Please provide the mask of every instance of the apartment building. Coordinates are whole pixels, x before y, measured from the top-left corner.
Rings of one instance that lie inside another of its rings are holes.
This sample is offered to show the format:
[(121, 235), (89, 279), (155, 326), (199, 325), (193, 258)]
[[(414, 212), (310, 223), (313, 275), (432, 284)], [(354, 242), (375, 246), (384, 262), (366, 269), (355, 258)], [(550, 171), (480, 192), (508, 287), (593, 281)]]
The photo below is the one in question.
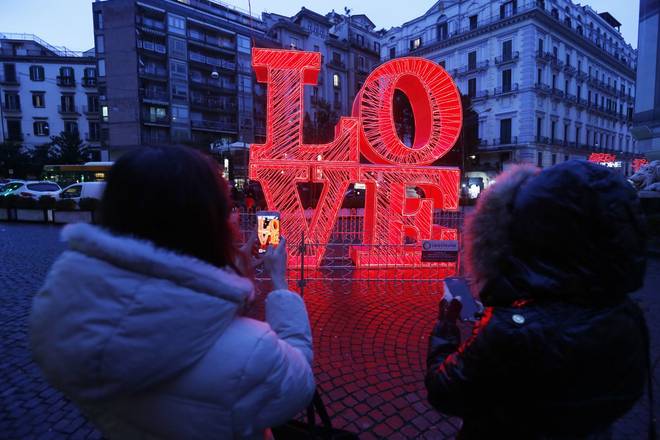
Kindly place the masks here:
[(333, 10), (325, 15), (320, 14), (304, 7), (292, 17), (271, 13), (262, 13), (262, 19), (267, 28), (267, 36), (283, 48), (320, 52), (322, 57), (322, 64), (317, 85), (305, 87), (305, 110), (312, 126), (317, 126), (321, 123), (320, 118), (329, 111), (334, 118), (351, 114), (353, 101), (369, 73), (380, 63), (380, 40), (382, 33), (375, 31), (375, 24), (364, 15), (339, 14)]
[(208, 0), (106, 0), (93, 3), (94, 31), (103, 124), (112, 158), (137, 145), (166, 144), (191, 144), (200, 145), (262, 142), (265, 135), (265, 89), (256, 84), (251, 66), (251, 50), (254, 45), (269, 45), (263, 38), (265, 26), (261, 20), (226, 4)]
[(62, 132), (77, 132), (83, 141), (90, 146), (95, 160), (107, 159), (107, 150), (101, 146), (100, 107), (97, 89), (96, 63), (93, 50), (85, 52), (75, 52), (62, 47), (56, 47), (31, 34), (0, 33), (0, 98), (2, 102), (0, 109), (0, 141), (18, 142), (29, 148), (50, 142), (50, 136), (58, 135)]
[(381, 56), (383, 60), (404, 56), (422, 56), (440, 64), (452, 75), (462, 93), (470, 96), (474, 110), (478, 113), (478, 128), (480, 143), (476, 160), (480, 169), (499, 171), (514, 163), (530, 163), (543, 167), (573, 158), (586, 158), (593, 152), (608, 152), (616, 154), (625, 173), (631, 172), (631, 161), (637, 154), (636, 142), (630, 132), (635, 91), (636, 51), (625, 41), (620, 32), (620, 24), (611, 14), (565, 0), (477, 0), (473, 1), (438, 1), (423, 15), (388, 31), (381, 40)]

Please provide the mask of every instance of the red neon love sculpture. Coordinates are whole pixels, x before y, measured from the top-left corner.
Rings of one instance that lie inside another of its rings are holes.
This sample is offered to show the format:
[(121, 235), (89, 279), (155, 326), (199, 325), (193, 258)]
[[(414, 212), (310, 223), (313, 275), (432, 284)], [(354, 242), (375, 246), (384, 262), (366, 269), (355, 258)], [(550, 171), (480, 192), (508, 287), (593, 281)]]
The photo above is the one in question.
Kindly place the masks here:
[[(427, 166), (450, 150), (458, 138), (462, 124), (462, 113), (460, 95), (450, 76), (437, 64), (421, 58), (403, 58), (389, 61), (373, 71), (356, 97), (352, 117), (342, 117), (335, 129), (335, 140), (327, 144), (312, 145), (302, 143), (304, 85), (316, 85), (321, 62), (320, 53), (254, 48), (252, 62), (258, 81), (268, 84), (266, 144), (252, 145), (250, 152), (250, 178), (260, 182), (269, 209), (280, 211), (282, 216), (282, 234), (293, 243), (299, 243), (303, 232), (308, 243), (318, 244), (327, 243), (349, 184), (361, 181), (367, 186), (363, 242), (370, 250), (357, 245), (351, 253), (357, 267), (387, 266), (392, 267), (415, 267), (427, 264), (420, 262), (420, 245), (402, 246), (407, 236), (417, 240), (457, 238), (456, 230), (433, 225), (433, 209), (458, 210), (459, 169), (454, 167), (435, 167)], [(410, 101), (416, 124), (415, 137), (412, 149), (403, 144), (397, 136), (392, 113), (392, 97), (396, 89), (403, 91)], [(323, 189), (311, 220), (307, 220), (297, 189), (299, 182), (323, 183)], [(315, 267), (321, 263), (325, 250), (323, 246), (312, 246), (304, 256), (303, 264)], [(416, 186), (424, 190), (424, 199), (406, 199), (406, 186)], [(300, 256), (296, 246), (291, 246), (289, 262), (293, 265), (300, 265)], [(360, 153), (372, 164), (360, 163)]]

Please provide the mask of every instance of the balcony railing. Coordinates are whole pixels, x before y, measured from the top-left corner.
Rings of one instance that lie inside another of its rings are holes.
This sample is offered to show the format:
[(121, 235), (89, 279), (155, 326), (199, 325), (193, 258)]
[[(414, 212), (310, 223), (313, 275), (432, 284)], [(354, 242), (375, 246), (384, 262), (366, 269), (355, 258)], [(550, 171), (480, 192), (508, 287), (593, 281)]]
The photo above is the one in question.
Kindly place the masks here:
[(236, 63), (209, 56), (204, 55), (196, 52), (189, 52), (189, 59), (192, 61), (209, 65), (223, 69), (227, 70), (236, 71)]
[(574, 67), (570, 65), (564, 65), (564, 73), (569, 76), (573, 76), (577, 73), (577, 69)]
[(513, 137), (494, 138), (491, 145), (494, 146), (510, 145), (514, 145), (518, 143), (518, 140), (517, 136), (511, 136)]
[(2, 108), (4, 112), (9, 113), (15, 114), (16, 113), (21, 113), (21, 108), (20, 104), (16, 104), (4, 102), (2, 104)]
[(191, 120), (191, 125), (193, 129), (197, 129), (213, 131), (227, 131), (236, 132), (237, 128), (236, 123), (232, 122), (221, 121), (203, 120)]
[(165, 23), (162, 21), (155, 20), (147, 17), (138, 17), (138, 24), (144, 27), (155, 30), (160, 31), (165, 31)]
[(334, 59), (331, 58), (328, 63), (329, 66), (341, 69), (345, 69), (346, 67), (345, 63), (343, 61)]
[(153, 52), (160, 54), (166, 54), (167, 52), (166, 46), (162, 44), (146, 40), (137, 40), (137, 47), (148, 51)]
[(193, 84), (197, 84), (206, 86), (213, 89), (218, 89), (224, 92), (231, 93), (236, 93), (236, 83), (224, 80), (209, 78), (202, 77), (198, 76), (191, 76), (190, 79)]
[(191, 100), (191, 105), (215, 110), (227, 112), (231, 112), (236, 110), (236, 104), (232, 102), (228, 102), (224, 99), (217, 97), (210, 97), (195, 95), (191, 95), (190, 102)]
[(76, 114), (78, 113), (78, 109), (76, 105), (69, 105), (61, 106), (63, 105), (58, 105), (58, 112), (61, 114)]
[(91, 107), (87, 106), (83, 106), (83, 112), (86, 114), (98, 114), (100, 111), (100, 107), (98, 106), (93, 106)]
[(518, 83), (514, 83), (509, 87), (498, 87), (494, 89), (494, 91), (493, 95), (496, 96), (509, 94), (518, 92), (519, 88), (519, 84)]
[(579, 70), (577, 72), (577, 79), (581, 81), (583, 81), (587, 80), (589, 76), (587, 72)]
[(197, 32), (193, 31), (189, 31), (188, 36), (193, 43), (202, 43), (203, 47), (207, 47), (229, 49), (231, 50), (235, 48), (235, 43), (232, 41), (224, 39), (219, 37)]
[(516, 51), (515, 52), (496, 57), (495, 60), (495, 64), (498, 65), (517, 62), (519, 58), (519, 53), (520, 52)]
[(74, 77), (68, 76), (57, 76), (57, 85), (61, 87), (74, 87), (76, 86), (76, 82)]
[(20, 84), (19, 77), (17, 76), (9, 77), (2, 75), (0, 75), (0, 84), (4, 85), (8, 85), (15, 86)]
[(551, 88), (549, 85), (541, 83), (536, 83), (534, 86), (534, 88), (537, 92), (545, 94), (550, 94), (552, 89)]
[(490, 95), (489, 92), (489, 90), (480, 90), (473, 96), (471, 98), (473, 101), (484, 100), (488, 99)]
[(97, 86), (97, 78), (95, 77), (83, 77), (81, 83), (82, 81), (82, 86), (88, 88), (93, 88)]
[(170, 98), (168, 92), (164, 90), (150, 89), (142, 89), (142, 95), (143, 99), (147, 99), (152, 100), (169, 102)]
[(454, 69), (454, 76), (461, 76), (473, 73), (474, 72), (482, 71), (487, 69), (489, 65), (489, 60), (484, 60), (479, 62), (478, 62), (473, 65), (469, 65)]
[(169, 125), (171, 119), (169, 115), (160, 115), (148, 112), (143, 112), (142, 114), (143, 122), (148, 123), (158, 124), (165, 125)]
[(565, 93), (560, 89), (556, 88), (552, 88), (551, 92), (554, 98), (560, 99), (564, 97)]
[(144, 68), (140, 68), (139, 71), (140, 75), (145, 76), (161, 79), (165, 79), (168, 77), (168, 73), (166, 69), (162, 67), (146, 67)]

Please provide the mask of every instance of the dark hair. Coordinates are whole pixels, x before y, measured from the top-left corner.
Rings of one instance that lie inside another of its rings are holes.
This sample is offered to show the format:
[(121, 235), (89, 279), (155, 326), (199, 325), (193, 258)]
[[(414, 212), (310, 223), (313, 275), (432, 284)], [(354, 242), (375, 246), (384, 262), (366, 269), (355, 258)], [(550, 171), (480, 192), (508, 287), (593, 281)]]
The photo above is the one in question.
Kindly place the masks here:
[(139, 147), (121, 156), (111, 168), (101, 207), (101, 225), (114, 233), (148, 240), (161, 247), (194, 257), (219, 267), (230, 267), (236, 270), (235, 261), (234, 233), (229, 221), (231, 208), (226, 181), (220, 176), (220, 169), (214, 160), (191, 148), (170, 146), (172, 147)]

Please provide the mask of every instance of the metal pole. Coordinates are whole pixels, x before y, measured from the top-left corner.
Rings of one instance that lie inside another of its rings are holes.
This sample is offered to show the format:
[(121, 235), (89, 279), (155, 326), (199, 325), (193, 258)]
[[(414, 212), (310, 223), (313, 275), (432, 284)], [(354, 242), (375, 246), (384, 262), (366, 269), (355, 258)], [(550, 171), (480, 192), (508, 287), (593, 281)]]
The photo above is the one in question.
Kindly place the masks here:
[(305, 235), (304, 230), (301, 235), (301, 242), (299, 247), (300, 261), (300, 277), (298, 282), (298, 286), (300, 290), (300, 296), (303, 297), (304, 293), (305, 282), (304, 275), (304, 258), (306, 249), (305, 240)]

